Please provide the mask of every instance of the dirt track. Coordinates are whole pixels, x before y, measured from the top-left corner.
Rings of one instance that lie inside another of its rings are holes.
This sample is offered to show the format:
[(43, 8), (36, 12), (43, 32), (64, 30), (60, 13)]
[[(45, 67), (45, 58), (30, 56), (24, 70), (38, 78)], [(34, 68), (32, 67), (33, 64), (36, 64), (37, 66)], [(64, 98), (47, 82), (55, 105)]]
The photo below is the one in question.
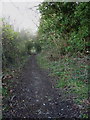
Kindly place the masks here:
[(58, 90), (58, 89), (53, 87), (53, 83), (52, 79), (55, 79), (49, 76), (48, 77), (48, 72), (40, 68), (36, 60), (36, 56), (32, 55), (29, 59), (24, 68), (21, 74), (17, 80), (16, 78), (17, 84), (15, 84), (13, 94), (10, 99), (9, 102), (10, 110), (5, 113), (4, 114), (5, 117), (10, 118), (59, 118), (63, 117), (68, 118), (77, 117), (75, 118), (79, 117), (79, 112), (78, 108), (75, 107), (73, 101), (69, 99), (63, 99), (63, 93)]

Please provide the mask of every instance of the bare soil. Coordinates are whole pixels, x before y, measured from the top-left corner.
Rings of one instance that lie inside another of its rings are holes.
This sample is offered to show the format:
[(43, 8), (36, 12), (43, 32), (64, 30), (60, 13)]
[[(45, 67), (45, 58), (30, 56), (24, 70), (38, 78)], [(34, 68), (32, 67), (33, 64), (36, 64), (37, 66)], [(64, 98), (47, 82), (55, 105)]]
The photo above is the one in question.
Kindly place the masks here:
[(25, 65), (19, 77), (14, 80), (15, 81), (13, 85), (13, 91), (11, 96), (7, 103), (9, 105), (9, 109), (7, 111), (3, 112), (3, 117), (6, 118), (12, 119), (17, 118), (36, 118), (34, 119), (41, 118), (63, 118), (61, 117), (68, 118), (78, 118), (80, 114), (80, 111), (78, 107), (76, 107), (72, 99), (65, 98), (62, 96), (65, 96), (63, 91), (60, 91), (60, 89), (54, 87), (53, 85), (55, 84), (54, 81), (55, 78), (49, 76), (49, 72), (45, 70), (40, 68), (38, 64), (37, 65), (36, 55), (32, 55), (29, 59), (27, 63)]

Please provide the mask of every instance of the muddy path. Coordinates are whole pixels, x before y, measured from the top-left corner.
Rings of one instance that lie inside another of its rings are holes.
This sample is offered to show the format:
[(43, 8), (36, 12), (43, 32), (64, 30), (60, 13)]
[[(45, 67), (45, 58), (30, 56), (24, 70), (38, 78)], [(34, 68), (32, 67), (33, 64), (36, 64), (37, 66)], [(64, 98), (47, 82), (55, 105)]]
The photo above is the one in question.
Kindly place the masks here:
[(10, 107), (10, 108), (3, 116), (7, 118), (59, 118), (63, 117), (68, 118), (77, 117), (75, 118), (79, 117), (79, 109), (74, 107), (74, 104), (72, 100), (65, 99), (61, 96), (63, 96), (63, 92), (62, 92), (56, 88), (53, 87), (53, 83), (52, 79), (54, 79), (48, 75), (48, 72), (40, 68), (38, 64), (37, 65), (36, 56), (34, 55), (32, 55), (29, 59), (24, 68), (21, 74), (18, 79), (15, 80), (17, 81), (15, 85), (14, 84), (14, 89), (13, 94), (10, 99), (8, 103)]

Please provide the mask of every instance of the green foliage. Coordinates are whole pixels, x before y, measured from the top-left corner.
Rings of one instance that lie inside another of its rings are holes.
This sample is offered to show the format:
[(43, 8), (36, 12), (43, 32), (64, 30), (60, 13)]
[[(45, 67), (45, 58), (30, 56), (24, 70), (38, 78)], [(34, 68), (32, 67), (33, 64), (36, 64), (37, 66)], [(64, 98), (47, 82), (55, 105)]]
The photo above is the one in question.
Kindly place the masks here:
[(7, 96), (8, 95), (8, 91), (7, 88), (2, 88), (2, 96)]
[(31, 54), (31, 49), (33, 48), (33, 44), (32, 41), (27, 41), (25, 45), (26, 49), (27, 49), (27, 53), (30, 54)]
[(54, 2), (45, 2), (41, 4), (39, 8), (41, 15), (41, 20), (39, 29), (39, 33), (40, 37), (39, 39), (44, 48), (50, 50), (52, 47), (52, 54), (55, 50), (59, 53), (57, 54), (65, 54), (74, 52), (75, 53), (80, 52), (85, 53), (88, 47), (88, 39), (90, 39), (89, 33), (90, 34), (89, 30), (90, 26), (90, 22), (89, 18), (90, 14), (89, 9), (90, 11), (90, 2), (88, 3), (78, 3), (78, 4), (74, 2), (64, 2), (66, 3), (60, 2), (62, 3)]
[(27, 41), (25, 45), (27, 50), (28, 55), (29, 54), (32, 54), (32, 51), (35, 50), (35, 53), (40, 53), (41, 51), (41, 47), (39, 43), (35, 41)]
[(40, 53), (41, 51), (41, 47), (39, 43), (35, 42), (34, 45), (35, 48), (37, 53)]
[[(17, 66), (21, 64), (23, 63), (23, 57), (27, 55), (25, 45), (25, 41), (29, 40), (28, 39), (26, 36), (26, 34), (22, 36), (22, 33), (18, 32), (15, 32), (12, 26), (5, 22), (7, 21), (3, 20), (2, 23), (3, 23), (2, 28), (2, 40), (3, 50), (2, 57), (3, 69), (3, 73), (7, 68), (11, 68), (13, 66), (17, 65)], [(22, 63), (21, 62), (22, 60)]]

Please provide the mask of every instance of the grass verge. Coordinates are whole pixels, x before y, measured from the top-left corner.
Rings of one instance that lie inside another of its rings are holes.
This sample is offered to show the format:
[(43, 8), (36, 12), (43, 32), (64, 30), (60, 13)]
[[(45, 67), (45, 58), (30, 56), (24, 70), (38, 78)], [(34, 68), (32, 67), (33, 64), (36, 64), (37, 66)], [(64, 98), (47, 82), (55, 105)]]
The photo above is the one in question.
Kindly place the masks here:
[(56, 61), (55, 60), (51, 61), (47, 55), (48, 54), (42, 53), (37, 56), (38, 62), (42, 68), (49, 69), (50, 69), (51, 73), (49, 74), (52, 76), (57, 76), (58, 78), (56, 86), (57, 88), (61, 88), (65, 90), (65, 92), (69, 94), (73, 94), (74, 97), (73, 97), (74, 102), (78, 105), (81, 110), (81, 117), (84, 118), (88, 118), (88, 113), (87, 108), (88, 110), (88, 105), (90, 104), (88, 100), (88, 65), (87, 56), (84, 56), (80, 58), (81, 57), (70, 56), (72, 57), (65, 56)]

